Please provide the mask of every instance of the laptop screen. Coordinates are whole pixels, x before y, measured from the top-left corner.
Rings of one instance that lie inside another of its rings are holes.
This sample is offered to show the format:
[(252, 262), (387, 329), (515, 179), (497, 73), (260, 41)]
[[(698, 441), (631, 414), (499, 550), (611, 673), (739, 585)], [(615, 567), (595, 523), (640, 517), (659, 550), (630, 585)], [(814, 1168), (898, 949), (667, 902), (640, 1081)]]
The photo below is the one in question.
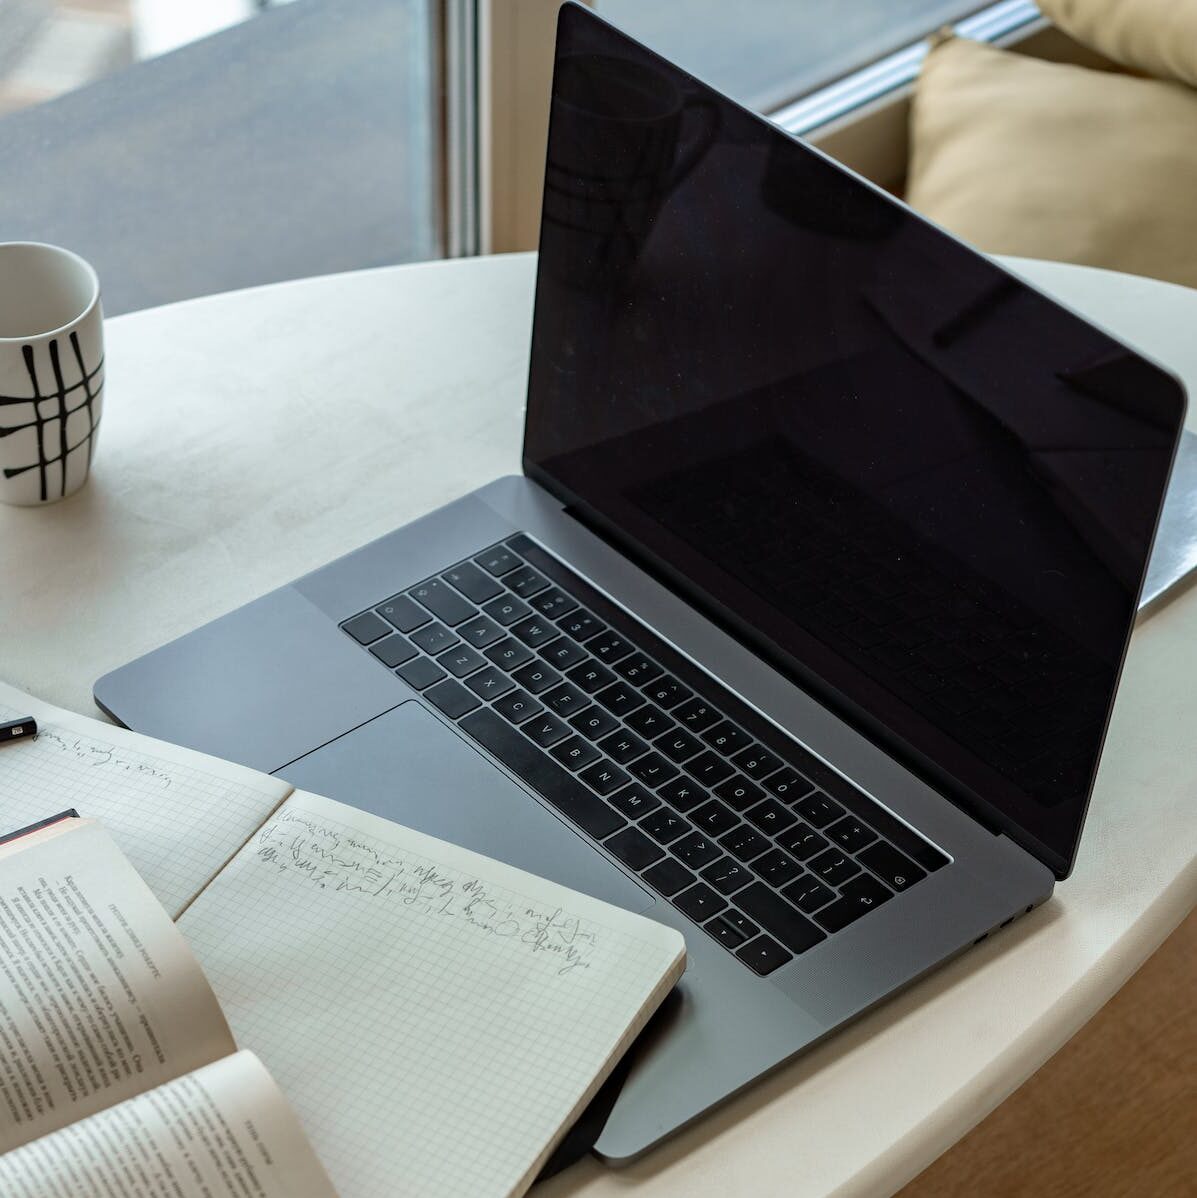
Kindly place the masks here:
[(680, 592), (958, 802), (1016, 838), (1063, 876), (1071, 867), (1182, 418), (1184, 393), (1173, 378), (882, 194), (575, 6), (562, 9), (551, 111), (525, 443), (525, 469)]

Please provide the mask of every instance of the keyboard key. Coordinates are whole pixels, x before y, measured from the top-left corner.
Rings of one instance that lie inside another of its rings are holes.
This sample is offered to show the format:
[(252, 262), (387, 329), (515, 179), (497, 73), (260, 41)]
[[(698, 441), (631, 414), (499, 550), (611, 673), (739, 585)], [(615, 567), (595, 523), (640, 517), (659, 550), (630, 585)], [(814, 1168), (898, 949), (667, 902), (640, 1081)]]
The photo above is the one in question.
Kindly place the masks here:
[(779, 849), (773, 848), (753, 862), (753, 867), (764, 881), (778, 889), (798, 878), (803, 872), (799, 864)]
[(513, 570), (522, 563), (520, 559), (503, 547), (497, 546), (477, 556), (472, 560), (493, 576), (500, 577)]
[(623, 817), (521, 734), (529, 725), (514, 728), (489, 709), (484, 708), (465, 717), (459, 726), (555, 808), (590, 836), (602, 840), (624, 824)]
[(720, 836), (737, 826), (739, 822), (736, 816), (723, 804), (712, 798), (691, 814), (694, 825), (712, 836)]
[(789, 810), (772, 798), (767, 798), (746, 812), (746, 818), (762, 830), (771, 835), (776, 835), (796, 822), (796, 818)]
[(629, 771), (642, 782), (653, 787), (658, 787), (676, 776), (678, 772), (675, 767), (654, 751), (649, 753), (628, 765)]
[(555, 625), (539, 616), (533, 616), (510, 627), (509, 631), (522, 642), (533, 648), (537, 648), (551, 641), (560, 635)]
[(711, 747), (725, 756), (729, 756), (751, 744), (751, 737), (729, 721), (724, 720), (702, 732), (702, 739)]
[(522, 598), (528, 599), (549, 587), (548, 581), (541, 575), (530, 567), (525, 565), (504, 576), (503, 581), (513, 592)]
[(672, 720), (652, 704), (647, 704), (625, 717), (627, 723), (630, 728), (651, 740), (656, 738), (676, 725)]
[(746, 963), (756, 973), (761, 976), (767, 976), (793, 959), (791, 954), (767, 936), (761, 935), (735, 949), (735, 956)]
[(548, 666), (534, 661), (514, 672), (513, 676), (517, 682), (533, 694), (539, 694), (561, 682), (562, 675)]
[(614, 714), (622, 717), (644, 703), (644, 700), (636, 689), (625, 683), (618, 682), (595, 694), (595, 699)]
[(805, 913), (811, 914), (836, 898), (836, 892), (808, 872), (804, 872), (798, 879), (786, 886), (782, 893)]
[(721, 914), (718, 918), (732, 926), (746, 938), (750, 938), (760, 933), (760, 928), (741, 912), (733, 907)]
[(395, 672), (404, 681), (419, 691), (446, 677), (446, 672), (431, 660), (425, 657), (418, 657), (398, 668)]
[(620, 727), (619, 723), (605, 711), (592, 705), (587, 709), (569, 718), (568, 722), (575, 731), (592, 741), (596, 741)]
[(690, 810), (708, 798), (708, 793), (683, 775), (672, 779), (660, 787), (660, 795), (677, 810), (685, 812)]
[(808, 862), (808, 869), (823, 881), (834, 886), (839, 886), (859, 871), (859, 866), (837, 848), (833, 847)]
[(749, 862), (771, 847), (770, 841), (756, 831), (745, 825), (741, 825), (736, 829), (723, 836), (720, 842), (726, 850), (742, 862)]
[(641, 820), (639, 826), (658, 843), (667, 845), (693, 829), (688, 821), (667, 807), (663, 806), (650, 813)]
[(504, 638), (504, 632), (502, 628), (487, 616), (479, 614), (474, 618), (456, 627), (455, 631), (466, 643), (478, 648), (482, 648), (492, 644)]
[(630, 781), (628, 775), (608, 760), (600, 759), (582, 770), (579, 775), (583, 780), (601, 795), (608, 796)]
[(642, 875), (644, 880), (665, 897), (670, 897), (695, 882), (695, 875), (674, 859), (667, 857), (650, 868)]
[(737, 928), (734, 923), (726, 919), (726, 911), (707, 922), (703, 927), (714, 939), (728, 949), (733, 950), (743, 944), (748, 937), (745, 933)]
[(460, 678), (487, 664), (485, 659), (478, 652), (466, 645), (460, 645), (438, 656), (437, 662), (455, 677)]
[(891, 846), (883, 842), (878, 842), (860, 852), (858, 860), (896, 891), (903, 891), (926, 876), (925, 871)]
[(396, 633), (375, 642), (369, 647), (369, 651), (387, 666), (392, 669), (418, 655), (418, 651), (407, 638)]
[(701, 877), (722, 894), (729, 895), (752, 881), (754, 876), (746, 868), (728, 856), (723, 856), (702, 871)]
[(555, 745), (549, 750), (551, 755), (569, 769), (578, 770), (600, 759), (601, 755), (595, 747), (578, 736), (570, 736), (569, 738)]
[(533, 659), (534, 655), (528, 648), (509, 636), (485, 648), (484, 655), (490, 662), (510, 672), (515, 670)]
[(825, 934), (793, 906), (769, 889), (762, 883), (756, 881), (736, 894), (736, 905), (791, 951), (800, 954), (826, 938)]
[(616, 857), (635, 871), (641, 871), (665, 855), (662, 849), (637, 828), (627, 828), (604, 842), (607, 849)]
[(431, 656), (435, 656), (446, 649), (458, 643), (459, 638), (442, 624), (438, 622), (432, 622), (412, 633), (410, 639)]
[(426, 690), (424, 694), (437, 708), (452, 719), (456, 719), (480, 706), (478, 698), (459, 683), (448, 678)]
[(660, 806), (660, 799), (641, 783), (633, 782), (622, 790), (611, 796), (610, 802), (619, 810), (632, 819), (637, 819)]
[(690, 698), (694, 694), (677, 679), (671, 675), (666, 674), (656, 679), (643, 688), (645, 693), (649, 699), (665, 710), (669, 710)]
[(722, 714), (698, 698), (694, 698), (680, 706), (674, 713), (675, 718), (692, 732), (699, 732), (712, 725), (723, 718)]
[(851, 816), (847, 816), (826, 828), (826, 836), (849, 852), (856, 853), (877, 838), (874, 832)]
[(503, 593), (503, 587), (487, 574), (471, 562), (464, 562), (441, 574), (442, 579), (475, 603), (480, 605)]
[(359, 643), (364, 646), (376, 641), (392, 631), (392, 626), (386, 621), (373, 612), (365, 612), (343, 623), (341, 627)]
[(839, 900), (824, 907), (815, 914), (815, 920), (829, 932), (837, 932), (890, 898), (892, 894), (880, 882), (868, 875), (862, 875), (842, 886)]
[(654, 742), (655, 747), (671, 760), (677, 763), (682, 763), (704, 749), (699, 740), (680, 727), (675, 727), (672, 731), (668, 732)]
[(674, 897), (672, 901), (677, 908), (696, 922), (702, 923), (727, 907), (726, 900), (704, 883), (700, 882)]
[(624, 765), (642, 755), (648, 750), (647, 744), (635, 736), (621, 729), (600, 741), (600, 747), (620, 765)]
[(568, 683), (562, 683), (553, 689), (544, 693), (541, 697), (545, 705), (555, 713), (566, 718), (589, 705), (589, 698), (579, 689)]
[(589, 694), (593, 694), (614, 681), (614, 675), (602, 665), (592, 660), (586, 660), (574, 666), (566, 672), (566, 676)]
[(686, 836), (672, 846), (673, 853), (692, 868), (698, 869), (714, 861), (721, 855), (718, 847), (705, 835), (696, 831)]
[(477, 608), (451, 587), (439, 579), (430, 579), (409, 590), (407, 594), (428, 610), (445, 624), (451, 627), (459, 624), (477, 614)]
[(606, 629), (606, 625), (599, 621), (592, 614), (580, 609), (558, 619), (556, 623), (561, 632), (571, 637), (580, 643), (584, 643)]
[(650, 659), (642, 653), (635, 652), (617, 663), (614, 668), (619, 675), (634, 685), (643, 686), (662, 673), (661, 669)]
[(517, 688), (500, 697), (494, 704), (495, 709), (513, 724), (520, 724), (544, 711), (543, 705), (522, 689)]
[(529, 616), (532, 610), (530, 606), (522, 600), (508, 593), (504, 594), (484, 605), (483, 610), (487, 615), (501, 625), (507, 627)]
[(557, 587), (551, 587), (536, 595), (530, 602), (532, 607), (542, 615), (553, 620), (568, 613), (577, 607), (577, 603), (568, 595)]
[(751, 778), (758, 781), (780, 768), (783, 764), (780, 758), (759, 744), (753, 744), (736, 754), (733, 759), (736, 765)]
[(513, 689), (515, 684), (507, 674), (493, 666), (487, 666), (466, 678), (465, 685), (479, 697), (488, 700), (493, 700)]
[(801, 823), (796, 827), (789, 830), (778, 839), (783, 847), (800, 861), (807, 860), (828, 847), (829, 842), (806, 823)]
[(428, 622), (430, 618), (429, 613), (405, 595), (396, 595), (376, 607), (375, 611), (386, 619), (401, 632), (407, 633)]
[(699, 756), (689, 761), (686, 765), (687, 772), (691, 774), (697, 781), (706, 786), (712, 787), (731, 775), (734, 771), (732, 766), (724, 759), (709, 750), (705, 750)]
[(798, 772), (786, 767), (766, 778), (763, 784), (771, 793), (784, 801), (792, 804), (796, 800), (811, 793), (814, 789), (813, 784)]
[(738, 811), (744, 811), (764, 797), (764, 790), (740, 775), (734, 775), (717, 784), (714, 792)]
[(821, 792), (816, 792), (800, 799), (794, 806), (800, 815), (813, 826), (821, 829), (844, 814), (843, 809)]
[(539, 653), (542, 658), (559, 670), (564, 671), (580, 662), (589, 660), (586, 651), (570, 638), (561, 635), (555, 640), (539, 649)]
[(587, 645), (588, 650), (597, 657), (609, 664), (620, 660), (634, 651), (634, 646), (612, 631), (608, 629), (590, 640)]
[(565, 723), (550, 713), (543, 712), (521, 726), (521, 731), (537, 744), (544, 748), (548, 748), (570, 735), (570, 730)]

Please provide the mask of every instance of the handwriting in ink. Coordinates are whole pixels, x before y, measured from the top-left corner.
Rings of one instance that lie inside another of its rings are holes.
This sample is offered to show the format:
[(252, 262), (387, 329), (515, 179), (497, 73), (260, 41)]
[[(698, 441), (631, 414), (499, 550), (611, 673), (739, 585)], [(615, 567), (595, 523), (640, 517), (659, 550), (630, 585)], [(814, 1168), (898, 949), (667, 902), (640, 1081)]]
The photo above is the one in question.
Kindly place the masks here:
[(115, 747), (60, 731), (52, 727), (42, 727), (35, 736), (35, 742), (49, 749), (54, 749), (71, 756), (89, 766), (107, 768), (138, 776), (160, 783), (164, 789), (174, 784), (172, 776), (149, 762), (123, 756)]
[(308, 815), (284, 811), (257, 835), (255, 859), (278, 870), (295, 874), (320, 888), (368, 895), (372, 898), (394, 902), (423, 916), (460, 920), (486, 937), (510, 941), (551, 960), (559, 976), (589, 967), (596, 948), (596, 930), (559, 907), (547, 907), (496, 888), (480, 878), (453, 870), (389, 845), (337, 830)]

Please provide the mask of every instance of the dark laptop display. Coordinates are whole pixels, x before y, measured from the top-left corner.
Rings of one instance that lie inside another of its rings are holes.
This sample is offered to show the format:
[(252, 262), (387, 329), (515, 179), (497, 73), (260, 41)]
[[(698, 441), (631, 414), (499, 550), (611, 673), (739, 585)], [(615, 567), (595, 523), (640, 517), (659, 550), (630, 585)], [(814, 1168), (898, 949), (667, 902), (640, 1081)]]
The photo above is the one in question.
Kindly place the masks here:
[(551, 117), (524, 468), (619, 544), (983, 820), (1005, 831), (1063, 875), (1070, 870), (1174, 449), (1184, 392), (1170, 376), (679, 70), (568, 5), (563, 11)]

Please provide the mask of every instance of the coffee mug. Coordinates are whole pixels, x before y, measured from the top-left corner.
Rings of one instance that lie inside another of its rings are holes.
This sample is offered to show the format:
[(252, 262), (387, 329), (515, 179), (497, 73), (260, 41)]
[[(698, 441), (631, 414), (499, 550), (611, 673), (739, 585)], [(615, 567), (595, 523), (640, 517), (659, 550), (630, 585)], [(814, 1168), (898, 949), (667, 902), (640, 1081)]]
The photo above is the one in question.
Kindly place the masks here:
[(62, 499), (79, 489), (88, 478), (101, 414), (104, 374), (102, 312), (98, 279), (92, 267), (77, 255), (61, 247), (33, 242), (0, 243), (0, 502), (28, 506)]

